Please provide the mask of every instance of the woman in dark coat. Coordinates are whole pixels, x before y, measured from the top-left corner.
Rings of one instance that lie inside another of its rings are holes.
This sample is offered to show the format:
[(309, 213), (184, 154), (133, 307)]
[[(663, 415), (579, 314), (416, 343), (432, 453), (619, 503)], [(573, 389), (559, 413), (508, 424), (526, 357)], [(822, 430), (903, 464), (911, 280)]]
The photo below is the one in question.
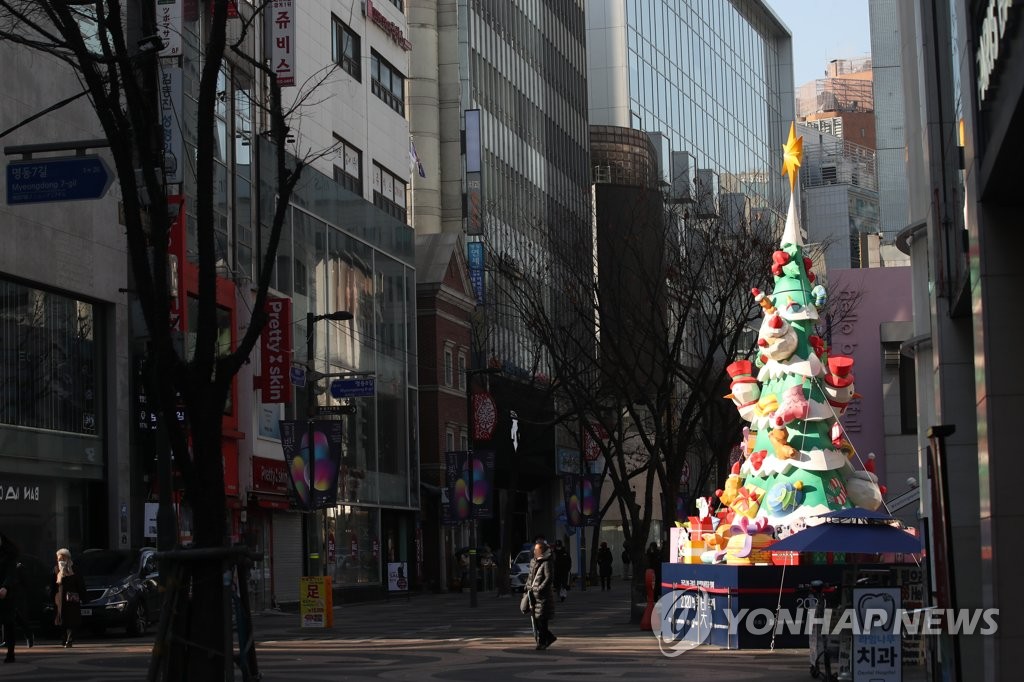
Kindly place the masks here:
[(64, 630), (63, 647), (68, 648), (73, 646), (73, 630), (81, 624), (81, 603), (85, 595), (86, 589), (83, 579), (74, 572), (70, 551), (64, 547), (56, 552), (57, 565), (55, 569), (55, 576), (51, 591), (54, 597), (56, 609), (55, 624)]
[(569, 578), (572, 564), (570, 554), (559, 539), (556, 543), (553, 554), (554, 562), (554, 590), (561, 601), (565, 600), (566, 596), (565, 592), (569, 586)]
[(534, 556), (526, 583), (526, 588), (530, 594), (533, 609), (532, 614), (536, 627), (537, 642), (536, 649), (541, 650), (546, 649), (558, 638), (550, 632), (548, 625), (554, 614), (555, 598), (553, 587), (553, 575), (554, 571), (552, 550), (545, 542), (541, 541), (534, 545)]
[(648, 568), (654, 570), (654, 591), (655, 595), (660, 595), (661, 591), (662, 554), (661, 549), (655, 542), (651, 542), (646, 551), (646, 556), (648, 564)]
[(611, 581), (613, 558), (612, 553), (606, 542), (601, 542), (596, 558), (599, 569), (599, 573), (602, 591), (611, 589)]
[(17, 568), (19, 551), (16, 545), (5, 535), (0, 532), (0, 623), (3, 627), (5, 633), (7, 652), (4, 663), (15, 662), (15, 646), (16, 638), (15, 625), (20, 587)]

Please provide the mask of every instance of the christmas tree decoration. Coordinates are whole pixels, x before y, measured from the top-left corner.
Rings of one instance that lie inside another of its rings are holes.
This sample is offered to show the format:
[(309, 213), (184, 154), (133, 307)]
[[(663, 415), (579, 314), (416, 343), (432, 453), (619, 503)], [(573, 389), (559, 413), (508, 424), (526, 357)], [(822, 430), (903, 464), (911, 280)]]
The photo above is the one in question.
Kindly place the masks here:
[[(733, 513), (731, 537), (765, 536), (750, 523), (766, 526), (790, 525), (799, 519), (857, 505), (874, 510), (881, 504), (881, 493), (871, 458), (864, 470), (854, 469), (854, 451), (838, 419), (859, 396), (854, 390), (853, 357), (832, 354), (823, 339), (814, 332), (820, 309), (829, 300), (824, 286), (816, 283), (812, 260), (805, 255), (795, 194), (791, 191), (789, 207), (781, 242), (768, 265), (773, 276), (772, 292), (750, 291), (762, 314), (755, 361), (738, 360), (726, 368), (731, 379), (729, 397), (749, 426), (740, 449), (744, 456), (727, 478), (725, 489), (717, 492), (721, 504)], [(801, 163), (802, 139), (795, 136), (795, 125), (784, 148), (783, 174), (788, 174), (793, 191)], [(737, 554), (732, 560), (745, 560)]]

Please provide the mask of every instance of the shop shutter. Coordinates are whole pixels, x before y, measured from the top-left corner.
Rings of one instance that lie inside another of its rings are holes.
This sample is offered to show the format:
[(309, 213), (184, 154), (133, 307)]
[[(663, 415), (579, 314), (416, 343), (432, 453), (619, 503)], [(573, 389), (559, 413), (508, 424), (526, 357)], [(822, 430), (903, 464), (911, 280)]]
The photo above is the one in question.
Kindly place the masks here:
[(273, 560), (272, 575), (275, 597), (278, 604), (299, 601), (299, 582), (303, 573), (302, 534), (301, 514), (293, 512), (282, 512), (273, 514)]

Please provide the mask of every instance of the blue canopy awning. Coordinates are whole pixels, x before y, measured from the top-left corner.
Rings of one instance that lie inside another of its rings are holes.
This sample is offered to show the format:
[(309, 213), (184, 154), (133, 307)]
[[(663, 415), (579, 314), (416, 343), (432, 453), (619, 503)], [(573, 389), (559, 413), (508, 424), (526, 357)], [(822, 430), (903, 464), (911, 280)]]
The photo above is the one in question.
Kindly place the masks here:
[(920, 553), (922, 549), (920, 539), (901, 529), (884, 523), (825, 522), (819, 525), (808, 528), (770, 545), (770, 551), (825, 552), (878, 553)]

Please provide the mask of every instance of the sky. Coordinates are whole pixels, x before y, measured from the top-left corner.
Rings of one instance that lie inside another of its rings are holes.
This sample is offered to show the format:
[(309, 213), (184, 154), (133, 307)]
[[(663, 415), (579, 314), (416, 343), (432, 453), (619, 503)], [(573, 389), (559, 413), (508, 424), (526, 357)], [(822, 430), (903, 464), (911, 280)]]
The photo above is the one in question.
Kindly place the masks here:
[(808, 81), (824, 77), (825, 65), (832, 59), (870, 55), (870, 37), (868, 0), (766, 0), (768, 4), (792, 33), (794, 61), (794, 83), (797, 87)]

